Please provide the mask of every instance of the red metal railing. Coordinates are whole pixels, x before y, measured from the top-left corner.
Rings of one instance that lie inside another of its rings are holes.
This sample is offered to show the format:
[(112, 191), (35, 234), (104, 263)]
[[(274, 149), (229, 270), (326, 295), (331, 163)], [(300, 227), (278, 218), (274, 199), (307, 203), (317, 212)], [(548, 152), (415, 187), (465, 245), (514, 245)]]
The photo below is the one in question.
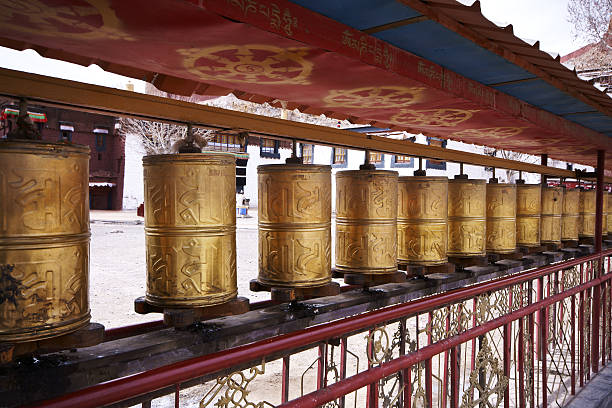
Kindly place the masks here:
[[(424, 406), (458, 406), (460, 401), (470, 406), (483, 399), (503, 401), (504, 406), (534, 406), (554, 401), (561, 406), (590, 378), (590, 373), (612, 359), (610, 258), (612, 251), (560, 263), (371, 312), (174, 364), (101, 384), (42, 403), (38, 406), (57, 407), (91, 407), (111, 404), (171, 387), (178, 390), (181, 384), (197, 378), (218, 375), (217, 379), (202, 389), (202, 406), (213, 405), (215, 398), (230, 398), (238, 392), (246, 399), (253, 382), (272, 374), (264, 369), (274, 365), (265, 358), (282, 355), (278, 370), (283, 383), (273, 405), (300, 407), (313, 407), (325, 404), (344, 407), (351, 401), (362, 406), (411, 406), (415, 399), (421, 399)], [(297, 391), (295, 370), (304, 369), (303, 358), (292, 360), (297, 363), (292, 372), (291, 356), (313, 346), (317, 357), (301, 376), (301, 388)], [(305, 375), (315, 363), (317, 374), (313, 392), (305, 393)], [(225, 373), (246, 364), (253, 365), (247, 376), (239, 370), (229, 375)], [(368, 359), (361, 372), (359, 356)], [(392, 328), (397, 328), (393, 336), (387, 332)], [(358, 390), (365, 387), (367, 392), (360, 394)], [(339, 355), (339, 367), (333, 360)], [(175, 405), (180, 400), (176, 391)], [(356, 374), (347, 377), (349, 371)]]

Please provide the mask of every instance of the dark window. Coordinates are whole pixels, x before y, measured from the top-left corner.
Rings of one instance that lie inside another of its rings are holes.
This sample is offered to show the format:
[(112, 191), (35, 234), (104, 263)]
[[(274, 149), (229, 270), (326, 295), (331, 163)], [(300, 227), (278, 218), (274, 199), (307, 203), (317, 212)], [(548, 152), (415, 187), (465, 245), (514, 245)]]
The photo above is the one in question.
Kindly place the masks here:
[(105, 151), (106, 135), (102, 133), (96, 133), (96, 149), (99, 151)]
[(260, 141), (260, 156), (262, 157), (279, 159), (280, 155), (278, 151), (279, 149), (279, 142), (276, 140), (261, 138)]
[(384, 154), (383, 154), (379, 152), (369, 152), (369, 159), (370, 163), (375, 165), (375, 167), (380, 168), (384, 167)]
[(102, 160), (102, 153), (98, 153), (97, 156), (97, 158), (98, 160)]
[(333, 148), (332, 149), (332, 167), (346, 167), (348, 163), (347, 158), (347, 150), (340, 147), (335, 147)]
[(72, 133), (74, 132), (67, 130), (63, 130), (61, 131), (60, 140), (65, 141), (72, 141)]
[(313, 164), (314, 149), (314, 145), (310, 144), (301, 144), (301, 156), (304, 164)]
[(95, 136), (95, 146), (96, 150), (100, 152), (106, 150), (106, 145), (107, 137), (108, 133), (109, 133), (107, 128), (99, 127), (96, 126), (93, 130), (93, 132)]
[(332, 158), (331, 162), (333, 167), (347, 167), (347, 149), (345, 148), (332, 148)]
[(410, 156), (400, 155), (394, 155), (392, 159), (391, 166), (392, 167), (397, 167), (410, 168), (414, 167), (414, 158)]
[(74, 127), (72, 123), (68, 122), (59, 122), (59, 129), (60, 133), (59, 138), (60, 141), (72, 141), (73, 131), (74, 133)]
[[(446, 170), (446, 163), (447, 162), (429, 159), (426, 162), (426, 168), (429, 169)], [(447, 143), (446, 140), (436, 138), (432, 137), (428, 137), (427, 140), (428, 144), (432, 146), (436, 146), (445, 148)]]
[(229, 135), (217, 134), (214, 138), (209, 144), (209, 149), (216, 151), (222, 151), (239, 152), (243, 151), (238, 135)]

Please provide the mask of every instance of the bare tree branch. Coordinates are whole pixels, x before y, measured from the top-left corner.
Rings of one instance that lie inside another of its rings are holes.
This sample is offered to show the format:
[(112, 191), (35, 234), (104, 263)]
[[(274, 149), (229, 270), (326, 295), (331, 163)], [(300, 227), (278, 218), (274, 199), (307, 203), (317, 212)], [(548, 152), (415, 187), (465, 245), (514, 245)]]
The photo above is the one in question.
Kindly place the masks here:
[(612, 12), (612, 0), (569, 0), (568, 5), (568, 12), (569, 16), (568, 20), (573, 26), (572, 30), (575, 38), (582, 39), (592, 43), (599, 43), (608, 29)]
[[(178, 149), (178, 143), (186, 139), (187, 135), (187, 126), (178, 125), (130, 118), (121, 118), (119, 122), (120, 126), (119, 133), (124, 137), (129, 134), (136, 135), (147, 155), (156, 154), (165, 154), (176, 153)], [(194, 128), (193, 133), (197, 142), (200, 147), (206, 146), (206, 140), (211, 140), (214, 135), (214, 131)]]
[[(156, 154), (164, 154), (177, 153), (182, 141), (186, 142), (188, 138), (187, 126), (151, 121), (129, 118), (120, 118), (119, 124), (120, 124), (119, 134), (123, 137), (129, 134), (136, 135), (147, 155)], [(152, 95), (191, 102), (198, 102), (202, 99), (198, 95), (193, 95), (189, 97), (171, 94), (159, 90), (149, 83), (146, 83), (145, 93)], [(193, 141), (195, 141), (198, 147), (203, 148), (214, 136), (214, 131), (196, 128), (193, 128)]]
[[(540, 160), (535, 156), (518, 152), (506, 150), (502, 150), (489, 147), (484, 147), (484, 153), (490, 156), (503, 158), (505, 159), (535, 164)], [(496, 175), (500, 180), (501, 182), (514, 183), (518, 178), (519, 172), (515, 170), (504, 169), (503, 171), (497, 171)]]

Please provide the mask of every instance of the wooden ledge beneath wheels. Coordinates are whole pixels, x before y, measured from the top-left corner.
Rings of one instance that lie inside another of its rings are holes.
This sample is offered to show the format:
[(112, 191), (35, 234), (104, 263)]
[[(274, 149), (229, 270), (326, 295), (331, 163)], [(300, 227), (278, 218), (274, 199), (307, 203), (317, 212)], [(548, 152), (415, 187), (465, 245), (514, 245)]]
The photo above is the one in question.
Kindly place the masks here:
[(263, 284), (256, 280), (251, 280), (249, 283), (250, 290), (254, 292), (261, 292), (263, 291), (270, 292), (272, 301), (280, 303), (311, 299), (321, 297), (337, 295), (340, 293), (340, 287), (339, 283), (331, 282), (325, 285), (312, 287), (295, 287), (295, 288)]
[(333, 278), (343, 279), (346, 284), (367, 287), (376, 286), (389, 283), (399, 283), (406, 282), (406, 273), (401, 271), (382, 274), (369, 274), (334, 270), (332, 274)]
[(93, 346), (102, 343), (104, 339), (104, 326), (98, 323), (90, 323), (85, 326), (73, 332), (59, 336), (41, 340), (17, 343), (0, 343), (0, 364), (6, 364), (15, 361), (24, 356), (36, 354), (45, 354), (64, 350), (68, 350)]
[(157, 313), (163, 313), (164, 319), (164, 325), (177, 328), (189, 326), (197, 322), (227, 316), (237, 315), (245, 313), (249, 311), (249, 299), (242, 297), (238, 297), (222, 304), (189, 308), (169, 308), (152, 305), (146, 302), (145, 297), (139, 297), (134, 302), (134, 306), (135, 312), (140, 314)]

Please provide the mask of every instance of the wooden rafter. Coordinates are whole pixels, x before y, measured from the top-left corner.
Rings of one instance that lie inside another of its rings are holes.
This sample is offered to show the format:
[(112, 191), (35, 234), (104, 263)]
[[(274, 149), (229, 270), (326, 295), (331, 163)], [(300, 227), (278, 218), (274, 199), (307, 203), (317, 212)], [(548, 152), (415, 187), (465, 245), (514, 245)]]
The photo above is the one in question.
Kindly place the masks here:
[[(332, 128), (239, 112), (182, 101), (66, 80), (5, 69), (0, 69), (0, 96), (12, 98), (26, 98), (32, 103), (114, 115), (177, 123), (190, 123), (196, 126), (220, 129), (248, 129), (250, 133), (283, 140), (290, 139), (323, 145), (338, 146), (361, 150), (367, 149), (386, 153), (429, 158), (439, 160), (543, 174), (553, 177), (575, 178), (573, 171), (444, 148), (419, 144), (377, 136), (362, 134), (348, 130)], [(612, 178), (607, 178), (605, 182), (612, 182)]]

